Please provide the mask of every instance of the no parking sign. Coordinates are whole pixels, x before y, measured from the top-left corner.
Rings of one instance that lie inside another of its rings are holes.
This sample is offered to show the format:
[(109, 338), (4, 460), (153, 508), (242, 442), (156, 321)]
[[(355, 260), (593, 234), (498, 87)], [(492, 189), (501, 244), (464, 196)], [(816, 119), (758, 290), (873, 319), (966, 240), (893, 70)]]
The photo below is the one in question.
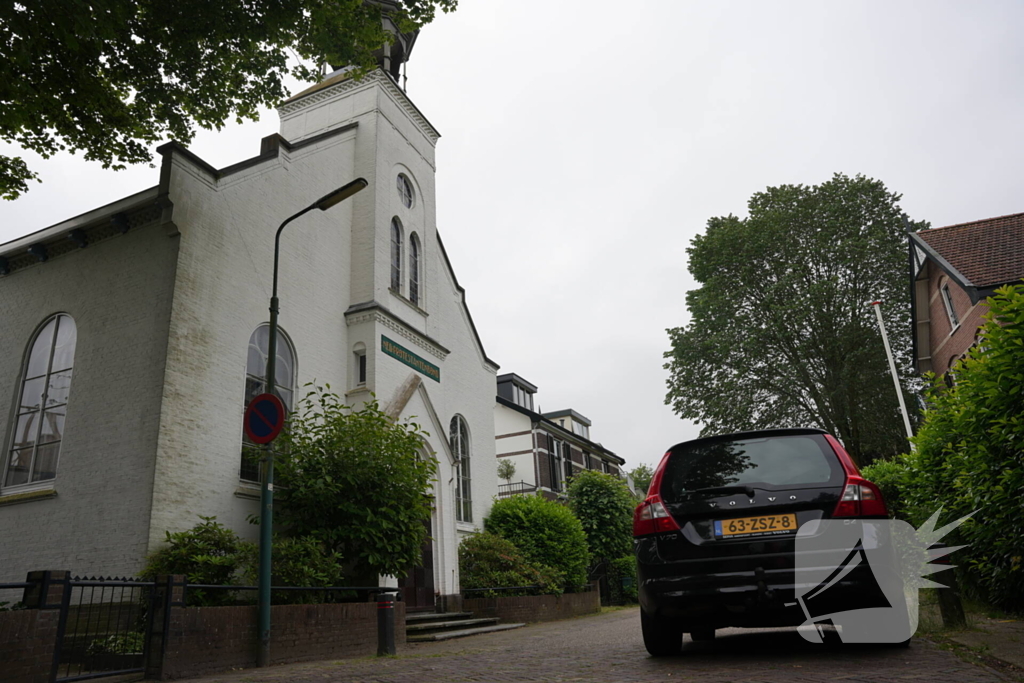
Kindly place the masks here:
[(282, 402), (277, 396), (269, 393), (264, 393), (253, 398), (246, 410), (244, 420), (244, 431), (252, 442), (258, 444), (266, 444), (274, 440), (281, 433), (286, 415), (286, 411)]

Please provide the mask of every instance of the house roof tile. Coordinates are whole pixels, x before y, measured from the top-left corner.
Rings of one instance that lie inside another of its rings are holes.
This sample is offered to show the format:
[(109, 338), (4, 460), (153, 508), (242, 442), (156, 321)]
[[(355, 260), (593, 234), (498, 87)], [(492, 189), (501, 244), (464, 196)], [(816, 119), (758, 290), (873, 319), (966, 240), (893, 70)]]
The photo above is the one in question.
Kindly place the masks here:
[(1024, 280), (1024, 213), (1009, 215), (921, 231), (916, 234), (974, 285), (981, 289)]

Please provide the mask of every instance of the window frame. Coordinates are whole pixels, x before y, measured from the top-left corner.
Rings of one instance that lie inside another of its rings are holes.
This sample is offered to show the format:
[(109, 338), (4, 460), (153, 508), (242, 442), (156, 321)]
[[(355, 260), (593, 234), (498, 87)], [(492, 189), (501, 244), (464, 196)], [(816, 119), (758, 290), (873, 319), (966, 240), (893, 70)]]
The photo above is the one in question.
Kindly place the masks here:
[(455, 414), (450, 422), (449, 431), (449, 444), (456, 461), (456, 500), (456, 522), (473, 524), (471, 468), (470, 464), (471, 456), (469, 429), (464, 417), (459, 414)]
[[(244, 415), (250, 401), (249, 394), (249, 381), (257, 382), (261, 389), (252, 396), (265, 392), (266, 365), (269, 348), (269, 323), (261, 323), (251, 332), (246, 348), (246, 360), (243, 391), (242, 414)], [(285, 351), (290, 354), (291, 386), (285, 387), (275, 380), (275, 393), (285, 406), (286, 412), (290, 413), (294, 406), (294, 399), (297, 382), (297, 355), (294, 345), (285, 331), (278, 326), (277, 351), (278, 361), (275, 374), (284, 367), (281, 356)], [(259, 445), (249, 442), (243, 426), (240, 448), (240, 456), (238, 475), (240, 482), (248, 484), (259, 484), (262, 480), (262, 468), (258, 465), (255, 479), (248, 477), (247, 466), (251, 464), (246, 460), (246, 448), (260, 448)], [(263, 369), (262, 375), (257, 375), (250, 372), (250, 351), (255, 342), (256, 350), (262, 357)], [(268, 330), (267, 338), (268, 348), (265, 353), (258, 345), (257, 334), (264, 328)], [(283, 396), (281, 392), (287, 392), (287, 396)]]
[(390, 251), (391, 259), (391, 270), (390, 289), (395, 292), (401, 295), (402, 291), (402, 285), (404, 229), (400, 219), (395, 215), (391, 220), (391, 227), (390, 231), (391, 239), (391, 247)]
[(420, 302), (422, 289), (421, 246), (417, 232), (410, 233), (409, 266), (409, 299), (414, 305), (419, 306)]
[[(74, 372), (74, 359), (77, 348), (78, 336), (77, 324), (71, 315), (61, 312), (49, 316), (35, 330), (27, 347), (20, 374), (19, 388), (8, 438), (6, 442), (5, 455), (0, 480), (0, 496), (10, 491), (17, 493), (54, 488), (58, 473), (61, 452), (66, 433), (67, 409), (70, 399), (70, 390)], [(70, 346), (70, 358), (67, 366), (54, 370), (53, 365), (61, 332), (61, 325), (66, 319), (73, 329)], [(36, 347), (52, 321), (54, 325), (49, 338), (44, 373), (28, 377), (35, 354)], [(31, 449), (26, 481), (13, 484), (7, 483), (15, 453), (21, 453)], [(33, 430), (35, 434), (30, 446), (15, 449), (18, 428), (23, 418), (31, 415), (39, 416)], [(55, 446), (56, 450), (53, 459), (51, 477), (35, 479), (40, 446)], [(63, 419), (60, 423), (59, 437), (41, 444), (46, 420), (42, 419), (47, 414), (63, 408)], [(63, 403), (47, 405), (51, 389), (51, 377), (67, 373), (67, 386), (64, 392)], [(40, 382), (39, 406), (34, 410), (21, 411), (26, 401), (26, 392), (30, 383)]]
[(956, 312), (948, 282), (944, 282), (940, 287), (940, 293), (951, 327), (951, 333), (959, 328), (960, 322), (959, 317)]
[(396, 184), (400, 201), (403, 207), (407, 209), (412, 209), (415, 204), (415, 197), (416, 193), (411, 180), (406, 174), (401, 172), (397, 175)]

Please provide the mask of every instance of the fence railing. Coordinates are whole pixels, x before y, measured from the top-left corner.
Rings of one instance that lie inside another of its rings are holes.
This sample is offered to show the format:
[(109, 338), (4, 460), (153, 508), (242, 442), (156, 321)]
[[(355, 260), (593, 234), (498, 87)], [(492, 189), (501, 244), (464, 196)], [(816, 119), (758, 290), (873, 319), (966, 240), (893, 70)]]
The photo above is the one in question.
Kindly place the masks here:
[(537, 491), (537, 485), (527, 483), (524, 481), (512, 483), (499, 484), (498, 489), (498, 496), (502, 497), (520, 494), (527, 494)]
[(132, 673), (144, 671), (145, 646), (153, 614), (153, 594), (154, 582), (125, 577), (75, 577), (68, 579), (61, 606), (61, 613), (58, 628), (59, 647), (55, 653), (56, 680), (65, 682)]
[(25, 589), (35, 585), (32, 583), (22, 582), (16, 583), (0, 583), (0, 611), (6, 611), (23, 608), (22, 601)]
[[(323, 599), (314, 601), (320, 603), (362, 602), (373, 601), (379, 594), (395, 594), (395, 601), (401, 601), (401, 589), (394, 587), (368, 586), (337, 586), (315, 587), (271, 586), (271, 603), (276, 604), (289, 601), (282, 597), (290, 593), (305, 593), (309, 594), (320, 593)], [(190, 593), (197, 591), (221, 591), (227, 593), (242, 593), (258, 591), (258, 586), (219, 585), (209, 584), (195, 584), (185, 582), (182, 586), (184, 596), (183, 600), (186, 605), (196, 604), (189, 599)]]
[[(525, 586), (497, 587), (462, 589), (461, 593), (465, 598), (488, 597), (501, 597), (501, 594), (507, 594), (513, 591), (523, 591), (515, 595), (534, 595), (553, 594), (553, 592), (539, 585), (529, 585)], [(575, 592), (591, 592), (594, 586), (589, 582)]]

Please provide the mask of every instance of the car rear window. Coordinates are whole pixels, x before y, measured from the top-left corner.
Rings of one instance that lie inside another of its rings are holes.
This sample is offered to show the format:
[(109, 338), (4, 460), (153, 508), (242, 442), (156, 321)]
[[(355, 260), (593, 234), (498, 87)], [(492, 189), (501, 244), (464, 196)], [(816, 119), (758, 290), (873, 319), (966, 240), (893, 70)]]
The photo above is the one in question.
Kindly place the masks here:
[(747, 485), (770, 489), (792, 489), (819, 486), (841, 486), (845, 478), (837, 457), (821, 434), (768, 437), (683, 444), (673, 450), (662, 479), (661, 494), (664, 501), (670, 503), (686, 499), (688, 493), (702, 489)]

